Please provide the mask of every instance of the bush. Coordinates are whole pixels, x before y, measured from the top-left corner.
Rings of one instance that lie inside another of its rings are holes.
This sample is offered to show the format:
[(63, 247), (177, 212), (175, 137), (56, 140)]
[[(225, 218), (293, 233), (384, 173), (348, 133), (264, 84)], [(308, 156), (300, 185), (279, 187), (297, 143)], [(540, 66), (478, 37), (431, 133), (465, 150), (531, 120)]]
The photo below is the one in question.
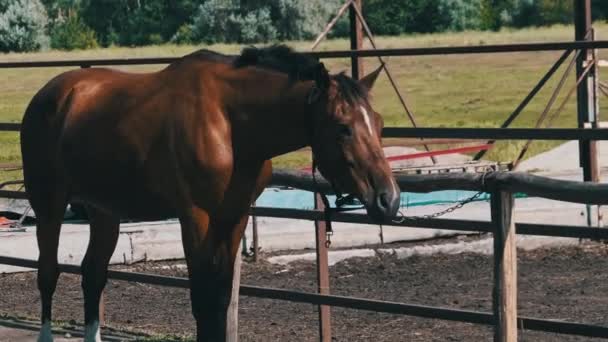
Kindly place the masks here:
[(193, 34), (192, 25), (185, 24), (181, 26), (180, 27), (171, 39), (170, 41), (175, 44), (190, 44), (194, 42), (194, 38)]
[(135, 45), (156, 44), (168, 41), (175, 35), (179, 28), (185, 24), (192, 16), (201, 0), (88, 0), (78, 0), (82, 9), (81, 13), (85, 22), (96, 31), (101, 45), (108, 46), (113, 44), (128, 45)]
[(512, 19), (511, 25), (515, 27), (539, 26), (543, 24), (543, 20), (541, 10), (539, 6), (537, 1), (533, 0), (521, 0), (518, 6), (514, 9), (514, 13)]
[(325, 27), (332, 17), (336, 15), (338, 9), (342, 4), (343, 0), (309, 0), (305, 1), (297, 0), (275, 0), (271, 1), (266, 1), (270, 5), (271, 17), (274, 25), (277, 29), (280, 40), (294, 40), (311, 39), (318, 35)]
[(240, 6), (228, 3), (221, 0), (209, 0), (200, 6), (194, 18), (191, 28), (193, 40), (207, 43), (226, 42), (248, 43), (267, 42), (277, 38), (277, 31), (273, 25), (270, 15), (270, 10), (266, 7), (247, 12), (242, 10)]
[(39, 0), (0, 0), (0, 51), (4, 52), (15, 51), (34, 51), (48, 46), (48, 37), (45, 32), (48, 21), (46, 10)]
[(51, 33), (51, 47), (55, 49), (66, 50), (83, 49), (96, 48), (98, 45), (94, 31), (84, 23), (80, 17), (75, 13), (71, 13), (64, 19), (59, 19), (53, 26)]
[(226, 3), (221, 0), (207, 0), (204, 4), (200, 5), (193, 19), (192, 30), (192, 36), (195, 41), (201, 41), (207, 43), (223, 42), (227, 37), (229, 17), (236, 11), (236, 7)]
[(163, 43), (164, 41), (163, 37), (159, 34), (158, 33), (149, 34), (146, 40), (148, 45), (159, 45)]
[(363, 9), (370, 27), (375, 34), (382, 35), (396, 35), (406, 33), (423, 33), (440, 32), (445, 30), (450, 26), (451, 18), (442, 0), (413, 0), (407, 1), (379, 0), (366, 0), (363, 4)]
[(538, 5), (540, 8), (540, 12), (542, 16), (543, 25), (558, 24), (556, 23), (564, 24), (573, 23), (574, 14), (573, 1), (571, 0), (538, 0)]
[(229, 23), (234, 26), (234, 36), (228, 37), (228, 41), (234, 41), (240, 43), (251, 43), (266, 42), (274, 40), (277, 38), (277, 31), (273, 25), (270, 15), (270, 10), (267, 8), (263, 8), (240, 15), (234, 15), (229, 18)]
[(449, 23), (447, 28), (452, 31), (474, 30), (480, 28), (481, 22), (481, 0), (443, 0), (441, 4), (441, 11), (449, 15)]

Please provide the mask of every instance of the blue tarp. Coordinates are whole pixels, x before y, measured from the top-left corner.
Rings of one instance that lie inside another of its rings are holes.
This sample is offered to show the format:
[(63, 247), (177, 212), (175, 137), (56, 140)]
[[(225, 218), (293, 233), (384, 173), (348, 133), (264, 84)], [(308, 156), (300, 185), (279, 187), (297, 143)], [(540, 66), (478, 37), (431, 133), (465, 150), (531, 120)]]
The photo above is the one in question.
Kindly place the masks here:
[[(272, 188), (266, 189), (256, 202), (257, 206), (285, 208), (302, 209), (314, 209), (313, 195), (311, 192), (300, 190), (289, 190)], [(435, 204), (452, 203), (461, 201), (474, 195), (477, 192), (471, 191), (446, 190), (429, 193), (413, 193), (401, 192), (401, 207), (408, 207)], [(485, 193), (480, 196), (478, 200), (482, 201), (489, 200), (489, 194)], [(335, 196), (330, 196), (328, 200), (333, 204), (335, 200)], [(515, 197), (522, 197), (520, 195)]]

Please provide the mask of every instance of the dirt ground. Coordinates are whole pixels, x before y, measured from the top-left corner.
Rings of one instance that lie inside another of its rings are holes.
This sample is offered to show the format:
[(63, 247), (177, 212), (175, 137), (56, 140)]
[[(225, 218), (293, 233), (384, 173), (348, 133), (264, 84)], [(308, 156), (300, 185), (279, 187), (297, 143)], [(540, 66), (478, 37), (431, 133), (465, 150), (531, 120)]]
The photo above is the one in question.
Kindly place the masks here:
[[(491, 310), (492, 260), (489, 256), (464, 254), (460, 255), (439, 255), (401, 259), (388, 255), (382, 257), (350, 259), (331, 267), (331, 290), (334, 294), (427, 305), (486, 311)], [(600, 243), (586, 243), (580, 246), (520, 253), (518, 266), (519, 280), (519, 313), (524, 316), (608, 325), (608, 247)], [(190, 314), (189, 294), (186, 290), (116, 281), (110, 281), (106, 293), (106, 320), (110, 327), (170, 336), (189, 335), (193, 330), (193, 320)], [(332, 328), (335, 341), (489, 341), (492, 337), (492, 330), (485, 326), (345, 309), (333, 308), (332, 313)], [(241, 297), (240, 314), (240, 341), (317, 341), (317, 312), (314, 306), (273, 300)], [(280, 288), (315, 291), (314, 263), (300, 262), (286, 266), (272, 265), (265, 262), (252, 263), (243, 262), (242, 283)], [(39, 299), (34, 273), (0, 275), (0, 313), (13, 316), (38, 317)], [(54, 303), (55, 319), (68, 321), (82, 321), (82, 299), (79, 276), (61, 275)], [(182, 261), (141, 263), (136, 265), (115, 267), (116, 269), (184, 276), (186, 271)], [(520, 332), (520, 341), (590, 341), (594, 339), (555, 334), (538, 333), (524, 330)]]

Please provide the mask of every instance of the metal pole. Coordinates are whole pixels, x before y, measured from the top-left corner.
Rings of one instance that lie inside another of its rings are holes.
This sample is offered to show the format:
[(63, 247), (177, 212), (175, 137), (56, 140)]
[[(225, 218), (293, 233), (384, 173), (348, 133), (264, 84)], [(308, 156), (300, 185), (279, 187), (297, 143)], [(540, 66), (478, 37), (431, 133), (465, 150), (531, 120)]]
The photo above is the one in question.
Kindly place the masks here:
[[(595, 93), (593, 80), (595, 73), (595, 66), (586, 78), (577, 91), (577, 119), (579, 128), (584, 128), (588, 122), (592, 128), (596, 126), (597, 119), (595, 109)], [(577, 41), (594, 40), (589, 34), (592, 27), (591, 12), (591, 0), (574, 0), (575, 20), (575, 38)], [(579, 141), (580, 166), (583, 168), (583, 178), (585, 182), (597, 180), (597, 176), (594, 171), (597, 160), (597, 154), (592, 142), (588, 141)], [(582, 75), (588, 61), (592, 59), (589, 49), (582, 49), (576, 63), (577, 79)]]
[[(546, 83), (561, 66), (568, 57), (571, 54), (572, 50), (566, 50), (555, 63), (541, 79), (537, 84), (532, 90), (509, 116), (503, 123), (500, 127), (503, 128), (507, 128), (514, 121)], [(483, 150), (477, 153), (473, 158), (473, 160), (480, 160), (490, 149), (486, 150)], [(490, 140), (487, 144), (494, 144), (496, 140)]]
[[(392, 86), (413, 127), (418, 127), (413, 113), (408, 106), (403, 95), (401, 93), (387, 65), (382, 57), (378, 57), (379, 62), (381, 63)], [(361, 8), (354, 5), (351, 5), (351, 10), (354, 11), (371, 44), (374, 49), (378, 49), (373, 35), (363, 16)], [(422, 144), (426, 151), (431, 152), (430, 148), (426, 144)], [(436, 159), (433, 155), (430, 158), (433, 164), (437, 163)]]
[[(595, 117), (595, 128), (599, 127), (600, 123), (600, 109), (599, 104), (600, 82), (600, 78), (599, 71), (600, 73), (599, 60), (599, 51), (597, 49), (593, 49), (592, 53), (592, 57), (595, 62), (594, 66), (592, 70), (594, 72), (593, 77), (593, 82)], [(594, 171), (597, 182), (601, 182), (601, 169), (599, 161), (600, 148), (598, 142), (594, 141), (592, 143), (592, 153), (595, 157)], [(601, 211), (601, 207), (599, 204), (597, 207), (597, 227), (599, 228), (603, 227), (603, 217)], [(596, 32), (593, 28), (592, 30), (592, 39), (595, 40), (597, 39)]]
[(327, 35), (346, 11), (347, 9), (351, 7), (351, 4), (353, 0), (347, 0), (338, 11), (336, 16), (330, 21), (326, 27), (322, 32), (315, 40), (313, 44), (311, 46), (311, 50), (314, 50), (321, 42)]
[[(349, 8), (350, 30), (350, 43), (351, 50), (361, 50), (362, 48), (363, 35), (362, 32), (362, 26), (361, 22), (357, 19), (356, 10), (352, 7), (356, 5), (359, 10), (362, 10), (362, 0), (354, 0)], [(355, 79), (360, 79), (361, 76), (364, 75), (363, 62), (361, 58), (355, 57), (351, 57), (352, 77)]]

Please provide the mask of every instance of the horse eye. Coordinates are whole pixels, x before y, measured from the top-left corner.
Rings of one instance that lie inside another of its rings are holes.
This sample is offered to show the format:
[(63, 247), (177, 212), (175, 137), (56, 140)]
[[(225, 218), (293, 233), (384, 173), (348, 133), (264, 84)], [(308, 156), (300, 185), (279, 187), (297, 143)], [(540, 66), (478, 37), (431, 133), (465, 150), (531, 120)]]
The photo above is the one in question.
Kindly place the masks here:
[(338, 125), (338, 132), (339, 136), (344, 137), (351, 137), (352, 135), (352, 130), (350, 126), (346, 125)]

